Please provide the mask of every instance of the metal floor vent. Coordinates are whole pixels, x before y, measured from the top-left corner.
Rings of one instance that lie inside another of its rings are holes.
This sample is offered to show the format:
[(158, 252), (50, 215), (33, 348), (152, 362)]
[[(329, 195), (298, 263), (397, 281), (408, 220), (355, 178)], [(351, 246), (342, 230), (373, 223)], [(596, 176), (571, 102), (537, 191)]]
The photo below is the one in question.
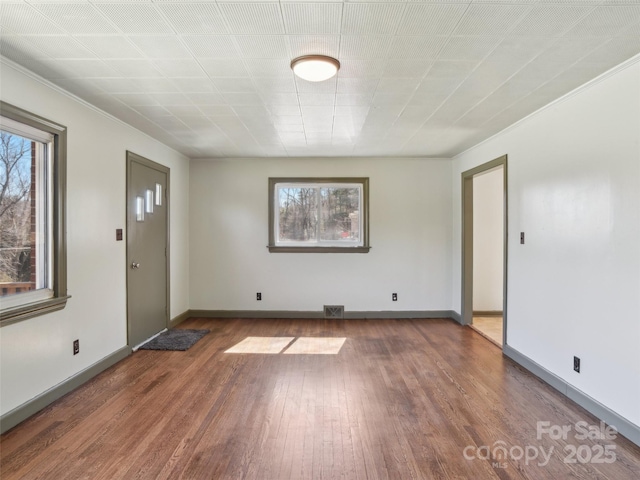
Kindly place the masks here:
[(329, 319), (344, 319), (344, 306), (338, 305), (324, 305), (324, 318)]

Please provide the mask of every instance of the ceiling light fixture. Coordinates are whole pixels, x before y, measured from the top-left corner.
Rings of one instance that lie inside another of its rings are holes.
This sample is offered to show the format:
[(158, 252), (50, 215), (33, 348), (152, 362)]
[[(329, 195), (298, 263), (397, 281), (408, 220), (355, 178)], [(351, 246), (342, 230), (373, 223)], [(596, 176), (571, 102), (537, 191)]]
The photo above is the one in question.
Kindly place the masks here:
[(322, 55), (306, 55), (294, 59), (291, 63), (291, 67), (295, 75), (305, 80), (312, 82), (318, 82), (326, 80), (334, 76), (340, 68), (340, 62), (334, 58)]

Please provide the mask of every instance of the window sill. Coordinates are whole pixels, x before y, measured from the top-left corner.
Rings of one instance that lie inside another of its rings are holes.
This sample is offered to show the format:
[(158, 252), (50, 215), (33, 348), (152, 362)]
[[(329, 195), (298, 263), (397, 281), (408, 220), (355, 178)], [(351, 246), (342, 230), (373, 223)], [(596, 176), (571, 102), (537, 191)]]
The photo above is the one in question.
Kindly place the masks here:
[(371, 248), (370, 246), (352, 247), (331, 247), (327, 246), (321, 247), (286, 246), (277, 246), (269, 245), (268, 248), (270, 253), (368, 253)]
[(59, 310), (64, 309), (70, 296), (65, 296), (63, 297), (52, 298), (3, 310), (0, 313), (0, 327), (3, 327), (24, 320), (53, 312)]

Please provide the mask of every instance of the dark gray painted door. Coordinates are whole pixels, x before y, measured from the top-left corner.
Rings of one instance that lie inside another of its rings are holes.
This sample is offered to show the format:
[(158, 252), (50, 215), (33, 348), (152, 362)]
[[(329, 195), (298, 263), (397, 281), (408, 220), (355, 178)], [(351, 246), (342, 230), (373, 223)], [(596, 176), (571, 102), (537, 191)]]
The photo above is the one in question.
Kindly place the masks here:
[(168, 200), (167, 190), (169, 170), (165, 167), (128, 152), (127, 157), (128, 174), (127, 191), (127, 287), (128, 343), (132, 348), (167, 327), (168, 321), (167, 280), (168, 262), (167, 254)]

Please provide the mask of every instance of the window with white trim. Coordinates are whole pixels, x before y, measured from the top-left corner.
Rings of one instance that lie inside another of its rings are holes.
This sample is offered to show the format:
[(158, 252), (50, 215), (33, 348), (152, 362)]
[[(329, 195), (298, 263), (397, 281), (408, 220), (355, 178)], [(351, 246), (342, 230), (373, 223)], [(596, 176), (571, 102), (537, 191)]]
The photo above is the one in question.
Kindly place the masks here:
[(354, 252), (363, 253), (369, 251), (368, 236), (368, 178), (270, 178), (269, 183), (269, 212), (270, 224), (269, 249), (273, 252)]
[(0, 321), (2, 325), (63, 308), (66, 302), (66, 259), (64, 225), (64, 191), (66, 128), (2, 102), (0, 106), (0, 296), (2, 304), (0, 311)]

